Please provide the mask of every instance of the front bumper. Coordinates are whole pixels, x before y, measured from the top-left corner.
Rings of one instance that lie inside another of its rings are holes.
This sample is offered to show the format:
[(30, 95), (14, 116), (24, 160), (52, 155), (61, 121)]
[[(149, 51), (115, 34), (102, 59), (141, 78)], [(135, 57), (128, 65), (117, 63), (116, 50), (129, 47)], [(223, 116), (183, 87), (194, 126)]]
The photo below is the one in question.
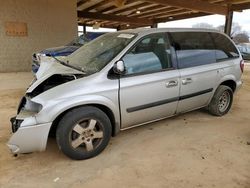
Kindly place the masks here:
[[(26, 153), (28, 153), (38, 151), (44, 151), (46, 148), (49, 131), (51, 126), (52, 122), (48, 123), (40, 124), (29, 126), (23, 126), (22, 128), (22, 121), (19, 126), (20, 126), (14, 133), (11, 137), (7, 145), (13, 154)], [(17, 127), (15, 123), (15, 122), (19, 121), (17, 120), (12, 118), (12, 128)]]

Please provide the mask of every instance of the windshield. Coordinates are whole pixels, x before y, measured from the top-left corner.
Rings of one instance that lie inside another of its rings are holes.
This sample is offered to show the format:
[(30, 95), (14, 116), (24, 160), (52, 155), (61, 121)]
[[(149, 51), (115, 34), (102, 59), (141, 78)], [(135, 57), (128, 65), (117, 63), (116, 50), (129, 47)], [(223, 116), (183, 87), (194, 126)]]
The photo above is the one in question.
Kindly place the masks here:
[(65, 46), (81, 46), (90, 41), (85, 35), (80, 35), (80, 36), (73, 40), (69, 43)]
[(88, 74), (92, 74), (96, 72), (98, 72), (103, 68), (131, 42), (135, 36), (135, 34), (126, 33), (122, 33), (118, 32), (120, 33), (109, 33), (101, 36), (85, 45), (77, 50), (69, 56), (67, 58), (67, 62), (71, 65), (76, 67), (80, 67), (82, 70)]

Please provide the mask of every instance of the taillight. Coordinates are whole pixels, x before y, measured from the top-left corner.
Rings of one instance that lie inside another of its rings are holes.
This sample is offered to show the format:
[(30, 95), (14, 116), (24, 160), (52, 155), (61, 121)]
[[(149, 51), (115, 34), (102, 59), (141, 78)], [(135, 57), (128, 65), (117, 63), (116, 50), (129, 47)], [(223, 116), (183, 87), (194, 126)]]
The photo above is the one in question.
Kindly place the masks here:
[(244, 68), (244, 60), (241, 60), (240, 63), (240, 67), (243, 74)]

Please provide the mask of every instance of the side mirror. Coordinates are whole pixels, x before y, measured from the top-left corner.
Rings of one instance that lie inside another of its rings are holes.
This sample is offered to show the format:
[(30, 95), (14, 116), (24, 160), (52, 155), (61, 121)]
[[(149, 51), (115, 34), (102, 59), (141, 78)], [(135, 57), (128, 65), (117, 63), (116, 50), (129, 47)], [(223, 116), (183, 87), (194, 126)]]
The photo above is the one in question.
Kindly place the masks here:
[(124, 63), (121, 59), (120, 61), (117, 61), (114, 65), (113, 69), (114, 73), (119, 74), (120, 74), (124, 73), (125, 69)]

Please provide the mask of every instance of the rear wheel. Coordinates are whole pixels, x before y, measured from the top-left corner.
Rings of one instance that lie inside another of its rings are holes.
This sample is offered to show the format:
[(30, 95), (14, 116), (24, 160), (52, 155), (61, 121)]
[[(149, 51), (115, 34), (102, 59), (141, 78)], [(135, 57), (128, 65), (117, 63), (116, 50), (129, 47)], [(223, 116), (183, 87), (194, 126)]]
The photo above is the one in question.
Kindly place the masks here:
[(110, 139), (111, 135), (111, 124), (109, 119), (105, 113), (99, 109), (94, 107), (86, 106), (87, 107), (82, 107), (69, 111), (60, 121), (57, 129), (56, 136), (57, 142), (59, 147), (65, 155), (73, 159), (78, 160), (87, 159), (93, 157), (97, 155), (103, 151), (107, 145)]
[(226, 114), (230, 109), (232, 105), (233, 99), (233, 92), (231, 88), (227, 86), (223, 85), (220, 85), (215, 92), (215, 93), (209, 105), (208, 104), (208, 109), (211, 114), (218, 116), (222, 116)]

